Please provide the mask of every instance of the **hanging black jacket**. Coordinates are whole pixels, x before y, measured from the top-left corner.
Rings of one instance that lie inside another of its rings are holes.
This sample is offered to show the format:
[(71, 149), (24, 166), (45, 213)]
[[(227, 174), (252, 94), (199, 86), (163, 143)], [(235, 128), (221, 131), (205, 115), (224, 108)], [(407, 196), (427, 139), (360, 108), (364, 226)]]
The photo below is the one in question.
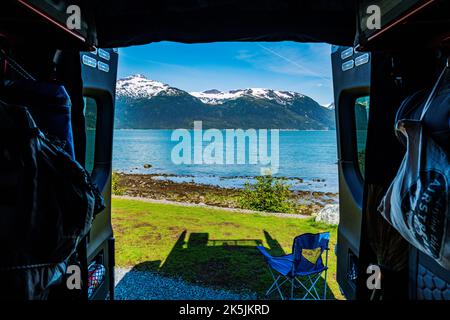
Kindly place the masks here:
[(0, 298), (39, 299), (45, 298), (51, 285), (57, 283), (65, 271), (65, 262), (75, 252), (77, 244), (88, 233), (94, 215), (105, 208), (100, 194), (91, 181), (88, 173), (61, 148), (47, 139), (37, 127), (26, 107), (6, 105), (0, 101), (0, 282), (2, 286)]

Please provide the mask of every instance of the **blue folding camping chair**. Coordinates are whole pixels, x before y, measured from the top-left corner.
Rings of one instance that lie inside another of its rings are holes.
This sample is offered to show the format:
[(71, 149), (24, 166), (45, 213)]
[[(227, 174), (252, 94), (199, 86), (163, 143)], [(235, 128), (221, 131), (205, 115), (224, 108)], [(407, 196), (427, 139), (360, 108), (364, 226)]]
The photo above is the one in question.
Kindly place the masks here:
[[(316, 287), (323, 271), (325, 280), (323, 292), (323, 299), (326, 299), (327, 280), (328, 246), (330, 235), (329, 232), (314, 234), (308, 233), (298, 236), (294, 239), (292, 253), (284, 256), (276, 257), (271, 256), (263, 246), (256, 246), (263, 255), (269, 267), (274, 282), (265, 294), (268, 296), (276, 290), (284, 301), (284, 297), (281, 289), (284, 284), (290, 283), (291, 287), (291, 299), (294, 299), (294, 290), (297, 288), (303, 288), (306, 292), (302, 299), (305, 300), (309, 297), (314, 300), (321, 300)], [(322, 254), (325, 250), (326, 254), (325, 263), (323, 263)], [(279, 274), (275, 278), (274, 270)]]

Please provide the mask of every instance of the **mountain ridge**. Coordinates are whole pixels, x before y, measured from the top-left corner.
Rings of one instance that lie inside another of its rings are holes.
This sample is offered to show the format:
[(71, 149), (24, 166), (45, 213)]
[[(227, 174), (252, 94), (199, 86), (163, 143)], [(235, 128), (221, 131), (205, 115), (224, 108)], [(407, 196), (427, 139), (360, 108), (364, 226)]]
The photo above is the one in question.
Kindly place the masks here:
[(193, 128), (193, 121), (202, 120), (205, 128), (269, 128), (309, 130), (323, 130), (335, 128), (333, 111), (320, 105), (311, 98), (297, 92), (258, 88), (235, 89), (225, 92), (215, 89), (206, 90), (202, 92), (188, 92), (157, 81), (148, 79), (142, 75), (134, 75), (117, 80), (116, 99), (116, 128), (139, 129), (158, 129)]

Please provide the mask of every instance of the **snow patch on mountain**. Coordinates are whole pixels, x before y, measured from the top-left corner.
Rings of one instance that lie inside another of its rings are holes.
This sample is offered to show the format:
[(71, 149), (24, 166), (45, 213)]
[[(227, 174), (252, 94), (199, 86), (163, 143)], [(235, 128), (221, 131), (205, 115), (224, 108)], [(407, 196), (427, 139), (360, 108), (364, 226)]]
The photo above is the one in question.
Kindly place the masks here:
[(215, 105), (222, 104), (227, 101), (237, 99), (243, 97), (250, 97), (262, 99), (273, 100), (281, 104), (288, 104), (297, 98), (304, 98), (303, 95), (295, 92), (287, 91), (279, 91), (270, 89), (260, 88), (246, 88), (248, 89), (229, 90), (231, 91), (224, 92), (214, 89), (201, 92), (190, 92), (191, 95), (196, 97), (206, 104), (211, 104)]
[(332, 102), (330, 103), (325, 105), (321, 105), (324, 107), (330, 110), (334, 110), (335, 109), (335, 105), (334, 102)]
[(169, 85), (156, 81), (148, 79), (143, 75), (137, 74), (118, 80), (116, 86), (116, 92), (117, 96), (121, 96), (135, 98), (150, 98), (159, 95), (175, 95), (181, 92), (180, 90), (169, 86)]

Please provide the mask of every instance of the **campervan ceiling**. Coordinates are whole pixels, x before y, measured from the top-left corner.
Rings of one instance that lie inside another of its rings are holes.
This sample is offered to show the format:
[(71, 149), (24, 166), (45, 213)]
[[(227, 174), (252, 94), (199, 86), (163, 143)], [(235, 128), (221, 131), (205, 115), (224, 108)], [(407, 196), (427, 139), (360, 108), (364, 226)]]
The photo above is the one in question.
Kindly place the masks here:
[[(346, 298), (366, 300), (381, 298), (366, 283), (372, 273), (371, 265), (381, 268), (383, 299), (450, 299), (450, 270), (435, 256), (428, 254), (409, 241), (380, 214), (379, 205), (400, 168), (406, 149), (394, 128), (401, 105), (415, 111), (426, 104), (449, 60), (450, 48), (450, 2), (445, 0), (381, 0), (374, 6), (370, 0), (339, 0), (329, 1), (307, 0), (240, 1), (234, 0), (175, 1), (115, 0), (108, 1), (56, 0), (3, 0), (0, 5), (0, 102), (21, 105), (20, 94), (9, 95), (11, 87), (4, 85), (25, 78), (29, 82), (57, 85), (58, 103), (62, 103), (59, 94), (71, 100), (69, 131), (73, 158), (86, 170), (103, 195), (104, 203), (100, 212), (95, 212), (87, 234), (77, 233), (78, 239), (73, 254), (83, 274), (82, 287), (78, 295), (60, 288), (50, 289), (45, 298), (96, 299), (114, 298), (114, 235), (111, 223), (111, 174), (115, 92), (118, 58), (117, 48), (163, 41), (190, 43), (225, 41), (276, 41), (325, 42), (333, 45), (331, 54), (336, 118), (338, 154), (340, 219), (337, 247), (337, 280)], [(15, 179), (0, 158), (0, 244), (5, 246), (8, 234), (1, 225), (19, 229), (25, 226), (13, 222), (17, 216), (7, 214), (15, 205), (24, 204), (30, 198), (20, 198), (24, 190), (11, 191), (6, 178)], [(430, 111), (423, 120), (431, 138), (448, 156), (450, 100), (449, 86), (447, 82), (440, 96), (439, 107)], [(0, 251), (0, 272), (4, 275), (12, 269), (1, 264), (10, 258), (7, 249)], [(442, 228), (442, 240), (450, 237), (449, 222), (445, 219), (436, 228)], [(90, 289), (88, 278), (97, 271), (99, 275), (98, 285)], [(45, 85), (45, 93), (38, 90), (36, 99), (47, 99), (52, 85)], [(448, 184), (438, 192), (446, 198), (446, 217), (448, 217)], [(7, 144), (8, 135), (1, 134), (0, 148)], [(7, 282), (12, 286), (3, 292), (15, 293), (14, 282)], [(425, 238), (423, 245), (429, 248), (431, 239)], [(25, 242), (17, 246), (15, 251), (28, 246)], [(21, 297), (24, 292), (16, 292), (15, 296)]]

